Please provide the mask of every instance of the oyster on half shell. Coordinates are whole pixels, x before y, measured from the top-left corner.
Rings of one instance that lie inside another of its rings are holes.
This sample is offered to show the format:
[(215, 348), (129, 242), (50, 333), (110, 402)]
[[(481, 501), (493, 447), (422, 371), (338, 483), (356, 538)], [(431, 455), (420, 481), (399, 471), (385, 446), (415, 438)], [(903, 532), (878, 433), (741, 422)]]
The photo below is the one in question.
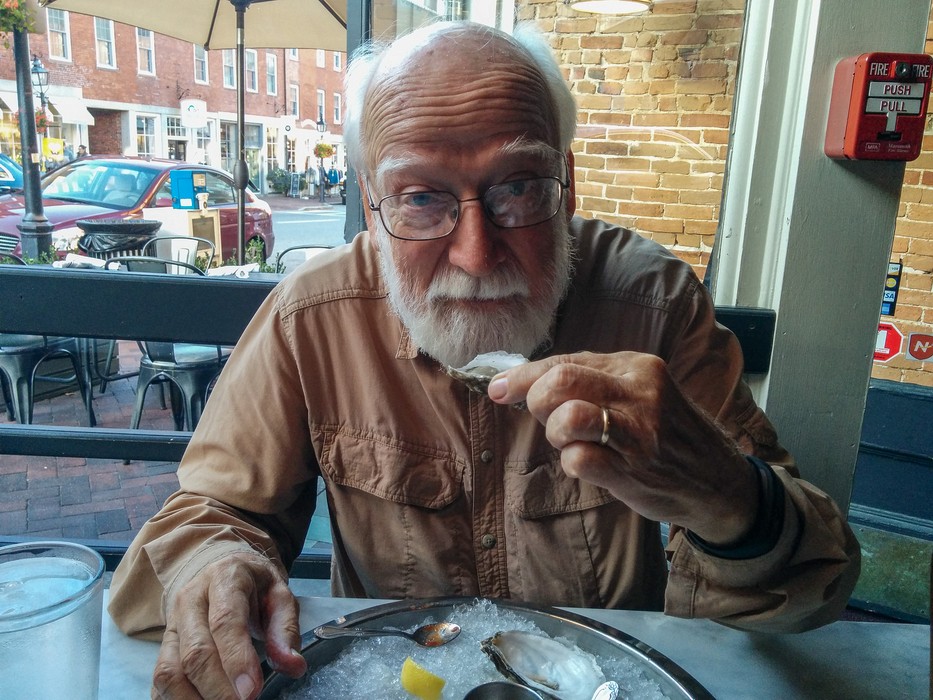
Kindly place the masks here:
[(503, 351), (497, 351), (478, 355), (461, 368), (447, 367), (447, 373), (465, 384), (474, 392), (485, 394), (493, 377), (499, 373), (508, 369), (529, 362), (523, 355), (507, 353)]
[(594, 693), (607, 679), (591, 654), (541, 634), (519, 631), (501, 631), (481, 642), (481, 648), (493, 662), (499, 672), (511, 680), (537, 691), (550, 700), (591, 700)]

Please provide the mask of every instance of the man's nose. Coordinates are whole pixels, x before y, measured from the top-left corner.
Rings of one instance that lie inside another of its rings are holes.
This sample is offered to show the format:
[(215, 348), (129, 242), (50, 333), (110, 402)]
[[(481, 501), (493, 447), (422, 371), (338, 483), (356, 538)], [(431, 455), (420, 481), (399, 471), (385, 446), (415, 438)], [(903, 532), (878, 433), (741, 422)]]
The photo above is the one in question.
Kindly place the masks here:
[(491, 273), (503, 259), (504, 255), (499, 239), (498, 230), (487, 218), (480, 201), (470, 200), (460, 204), (460, 218), (455, 229), (448, 238), (448, 261), (474, 277), (482, 277)]

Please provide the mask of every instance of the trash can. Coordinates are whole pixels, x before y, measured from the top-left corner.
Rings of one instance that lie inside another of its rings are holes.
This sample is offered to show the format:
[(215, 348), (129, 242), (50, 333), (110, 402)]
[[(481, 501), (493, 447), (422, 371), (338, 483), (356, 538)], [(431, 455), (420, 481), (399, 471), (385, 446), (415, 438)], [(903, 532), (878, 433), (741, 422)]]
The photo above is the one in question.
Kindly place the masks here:
[(88, 256), (101, 259), (127, 255), (140, 255), (144, 245), (153, 238), (162, 225), (161, 221), (138, 219), (86, 219), (76, 221), (76, 226), (84, 232), (78, 243), (79, 249)]

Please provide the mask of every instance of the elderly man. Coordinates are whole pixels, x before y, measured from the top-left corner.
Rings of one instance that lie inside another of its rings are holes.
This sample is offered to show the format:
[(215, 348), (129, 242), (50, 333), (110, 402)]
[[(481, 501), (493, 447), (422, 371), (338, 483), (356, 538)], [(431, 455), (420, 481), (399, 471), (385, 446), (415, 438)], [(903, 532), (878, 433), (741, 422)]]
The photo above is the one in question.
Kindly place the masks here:
[[(335, 594), (395, 598), (460, 595), (515, 598), (546, 604), (663, 609), (672, 615), (706, 617), (753, 630), (800, 630), (828, 622), (844, 607), (858, 572), (858, 546), (832, 500), (796, 476), (792, 461), (741, 380), (741, 351), (733, 335), (715, 324), (711, 299), (686, 264), (628, 230), (574, 217), (574, 102), (546, 45), (533, 31), (512, 37), (476, 24), (436, 24), (351, 62), (346, 133), (367, 205), (367, 231), (348, 246), (323, 254), (276, 288), (244, 334), (221, 378), (179, 469), (180, 490), (142, 530), (113, 579), (110, 611), (125, 631), (165, 630), (153, 695), (167, 697), (255, 697), (262, 679), (250, 635), (263, 638), (272, 664), (290, 675), (302, 672), (295, 602), (286, 585), (287, 568), (300, 551), (322, 476), (331, 510), (334, 546), (332, 586)], [(522, 354), (534, 360), (496, 377), (485, 395), (472, 392), (444, 370), (496, 349)], [(658, 522), (671, 523), (666, 558)]]

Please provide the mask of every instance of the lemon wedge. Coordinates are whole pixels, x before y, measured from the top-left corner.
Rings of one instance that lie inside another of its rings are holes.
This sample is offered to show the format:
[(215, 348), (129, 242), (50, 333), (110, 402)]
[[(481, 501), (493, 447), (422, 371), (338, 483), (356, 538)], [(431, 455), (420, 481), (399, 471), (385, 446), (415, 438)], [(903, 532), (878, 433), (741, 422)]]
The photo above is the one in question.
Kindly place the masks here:
[(402, 687), (409, 693), (422, 700), (440, 700), (442, 691), (446, 681), (418, 664), (409, 656), (403, 663), (400, 678)]

